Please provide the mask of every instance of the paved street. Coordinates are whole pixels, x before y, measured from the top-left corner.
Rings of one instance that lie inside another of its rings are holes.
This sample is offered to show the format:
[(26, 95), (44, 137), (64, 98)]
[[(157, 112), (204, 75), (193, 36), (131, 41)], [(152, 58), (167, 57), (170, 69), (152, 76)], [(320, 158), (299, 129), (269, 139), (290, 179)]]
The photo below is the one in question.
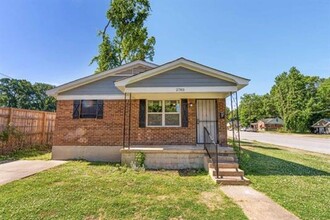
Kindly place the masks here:
[[(255, 140), (261, 142), (278, 145), (310, 151), (321, 153), (330, 154), (330, 139), (328, 138), (324, 138), (310, 137), (307, 135), (285, 134), (262, 133), (252, 132), (241, 132), (241, 140), (248, 140), (252, 141)], [(230, 132), (228, 134), (230, 138), (232, 136)]]

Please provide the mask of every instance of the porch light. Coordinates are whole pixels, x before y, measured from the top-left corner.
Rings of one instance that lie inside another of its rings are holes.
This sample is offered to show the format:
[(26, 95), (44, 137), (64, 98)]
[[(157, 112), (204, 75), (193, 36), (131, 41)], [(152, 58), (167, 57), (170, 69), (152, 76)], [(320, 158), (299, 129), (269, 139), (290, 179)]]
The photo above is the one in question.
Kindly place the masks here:
[(224, 119), (225, 117), (225, 112), (220, 112), (220, 119)]
[(189, 107), (193, 107), (193, 103), (190, 102), (189, 105)]

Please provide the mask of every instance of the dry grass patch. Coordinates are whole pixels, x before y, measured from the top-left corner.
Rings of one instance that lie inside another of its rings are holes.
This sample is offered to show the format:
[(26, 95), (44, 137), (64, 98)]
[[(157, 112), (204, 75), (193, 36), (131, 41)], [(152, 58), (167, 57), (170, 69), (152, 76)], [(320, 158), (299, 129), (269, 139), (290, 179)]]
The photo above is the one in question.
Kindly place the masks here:
[(215, 211), (214, 210), (223, 208), (224, 201), (223, 198), (222, 191), (221, 193), (219, 189), (214, 190), (209, 192), (202, 192), (200, 195), (199, 201), (203, 204), (207, 206), (211, 211)]

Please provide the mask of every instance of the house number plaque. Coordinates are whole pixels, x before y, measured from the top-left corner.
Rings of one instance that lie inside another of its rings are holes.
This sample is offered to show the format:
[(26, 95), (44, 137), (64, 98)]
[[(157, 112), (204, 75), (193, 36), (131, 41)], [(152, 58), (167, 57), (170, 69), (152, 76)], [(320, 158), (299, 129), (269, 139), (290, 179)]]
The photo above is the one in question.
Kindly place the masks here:
[(183, 88), (176, 88), (176, 92), (184, 92), (186, 90)]

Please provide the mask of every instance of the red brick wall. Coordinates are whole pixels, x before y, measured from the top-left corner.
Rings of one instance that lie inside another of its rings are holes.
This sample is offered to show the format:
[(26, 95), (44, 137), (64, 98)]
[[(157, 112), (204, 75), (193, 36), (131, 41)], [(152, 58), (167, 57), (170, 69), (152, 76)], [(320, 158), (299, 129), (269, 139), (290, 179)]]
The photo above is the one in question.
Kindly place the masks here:
[(277, 124), (266, 124), (265, 129), (267, 131), (271, 131), (279, 129), (283, 127), (283, 125)]
[(222, 119), (220, 119), (219, 114), (220, 116), (220, 112), (222, 112), (226, 113), (226, 103), (225, 99), (218, 99), (217, 101), (218, 113), (217, 111), (218, 123), (218, 138), (221, 145), (227, 145), (227, 131), (226, 122), (226, 118)]
[[(56, 146), (74, 145), (87, 146), (91, 145), (98, 146), (115, 146), (122, 145), (123, 139), (123, 126), (124, 104), (124, 100), (105, 100), (104, 103), (103, 119), (72, 119), (73, 101), (65, 101), (59, 100), (57, 103), (57, 111), (53, 144)], [(193, 107), (188, 107), (188, 127), (153, 127), (139, 128), (139, 100), (132, 100), (131, 131), (131, 145), (152, 145), (156, 144), (163, 145), (169, 145), (173, 144), (188, 145), (196, 143), (196, 104), (194, 99), (190, 99), (187, 103), (192, 103)], [(219, 119), (218, 123), (220, 140), (223, 144), (227, 142), (226, 123), (225, 119)], [(220, 99), (217, 101), (218, 105), (218, 112), (225, 111), (225, 99)]]
[(73, 101), (65, 101), (59, 100), (57, 103), (57, 107), (55, 127), (53, 145), (57, 146), (70, 145), (68, 146), (75, 145), (86, 146), (90, 145), (99, 146), (111, 146), (122, 145), (122, 129), (123, 123), (124, 101), (120, 100), (104, 100), (104, 110), (103, 119), (72, 119), (73, 107)]

